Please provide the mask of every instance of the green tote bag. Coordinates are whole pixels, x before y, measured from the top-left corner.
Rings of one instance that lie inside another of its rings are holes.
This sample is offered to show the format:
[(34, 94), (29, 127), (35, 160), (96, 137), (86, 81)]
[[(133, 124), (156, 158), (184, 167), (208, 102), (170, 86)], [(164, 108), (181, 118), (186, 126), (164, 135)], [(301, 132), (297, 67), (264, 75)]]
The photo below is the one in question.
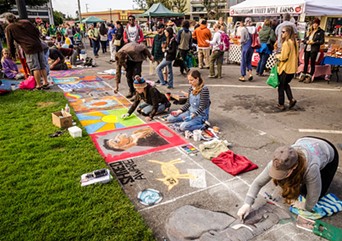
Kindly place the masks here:
[(279, 82), (277, 70), (277, 65), (276, 65), (271, 68), (270, 75), (266, 82), (269, 85), (274, 88), (277, 88), (279, 84)]

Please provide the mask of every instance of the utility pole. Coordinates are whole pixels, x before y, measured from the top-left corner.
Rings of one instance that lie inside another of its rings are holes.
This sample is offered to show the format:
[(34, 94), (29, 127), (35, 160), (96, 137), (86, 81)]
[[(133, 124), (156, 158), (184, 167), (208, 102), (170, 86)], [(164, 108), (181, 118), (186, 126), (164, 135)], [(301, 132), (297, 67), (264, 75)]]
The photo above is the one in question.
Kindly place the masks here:
[(88, 14), (88, 5), (90, 4), (85, 4), (86, 6), (86, 11)]
[(110, 23), (112, 23), (112, 9), (110, 7), (109, 11), (110, 9)]
[(28, 15), (27, 14), (25, 0), (16, 0), (17, 9), (18, 9), (19, 18), (22, 19), (28, 19)]
[(48, 6), (48, 11), (49, 21), (50, 25), (54, 25), (54, 18), (53, 13), (52, 0), (49, 0), (47, 4)]
[(81, 25), (82, 21), (81, 12), (80, 0), (78, 0), (78, 10), (79, 22)]

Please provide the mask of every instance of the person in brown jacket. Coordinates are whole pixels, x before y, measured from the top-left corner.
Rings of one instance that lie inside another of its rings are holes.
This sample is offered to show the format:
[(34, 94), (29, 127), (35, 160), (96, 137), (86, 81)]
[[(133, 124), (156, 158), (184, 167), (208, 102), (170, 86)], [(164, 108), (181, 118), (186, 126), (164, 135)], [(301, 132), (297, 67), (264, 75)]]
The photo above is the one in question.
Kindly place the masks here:
[(205, 64), (204, 68), (208, 68), (209, 70), (210, 56), (210, 45), (206, 40), (210, 41), (212, 37), (211, 31), (207, 28), (207, 20), (203, 19), (201, 23), (200, 27), (196, 28), (193, 33), (192, 35), (193, 39), (197, 41), (198, 47), (198, 64), (200, 69), (203, 69), (203, 59)]
[[(30, 70), (33, 74), (36, 81), (36, 90), (45, 89), (49, 88), (49, 84), (47, 78), (47, 74), (46, 69), (47, 63), (44, 54), (43, 48), (39, 37), (40, 35), (39, 31), (32, 23), (27, 20), (18, 20), (14, 14), (10, 13), (5, 13), (1, 16), (4, 17), (8, 25), (5, 30), (6, 37), (7, 41), (7, 45), (11, 54), (12, 58), (15, 58), (16, 49), (15, 48), (14, 41), (20, 45), (24, 52), (26, 56), (26, 60), (29, 66)], [(41, 78), (43, 78), (43, 86), (41, 83)]]
[(134, 80), (133, 77), (137, 75), (141, 76), (142, 62), (148, 57), (152, 62), (154, 59), (150, 52), (144, 44), (140, 44), (135, 42), (131, 42), (126, 44), (117, 52), (115, 57), (117, 65), (116, 66), (116, 88), (113, 92), (117, 93), (119, 89), (119, 84), (121, 80), (121, 72), (122, 66), (126, 70), (126, 74), (127, 82), (129, 89), (129, 94), (125, 98), (132, 98), (135, 93), (135, 89), (133, 84)]

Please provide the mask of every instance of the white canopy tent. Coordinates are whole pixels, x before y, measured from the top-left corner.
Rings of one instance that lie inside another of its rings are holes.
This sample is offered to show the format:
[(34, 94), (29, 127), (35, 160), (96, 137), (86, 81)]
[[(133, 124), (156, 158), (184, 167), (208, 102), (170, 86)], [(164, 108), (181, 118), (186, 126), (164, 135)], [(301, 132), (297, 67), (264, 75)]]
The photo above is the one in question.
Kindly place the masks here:
[(275, 0), (247, 0), (236, 5), (230, 7), (230, 16), (274, 16), (286, 13), (289, 13), (293, 15), (299, 15), (304, 14), (307, 16), (325, 16), (342, 15), (342, 0), (281, 0), (283, 1)]

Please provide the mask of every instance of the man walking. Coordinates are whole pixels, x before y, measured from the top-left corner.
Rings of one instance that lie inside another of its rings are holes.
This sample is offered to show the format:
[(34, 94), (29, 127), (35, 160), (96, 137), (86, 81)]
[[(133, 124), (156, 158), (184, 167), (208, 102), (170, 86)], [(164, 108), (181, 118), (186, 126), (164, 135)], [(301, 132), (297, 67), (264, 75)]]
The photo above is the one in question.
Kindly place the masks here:
[(192, 43), (192, 34), (190, 30), (189, 31), (190, 23), (188, 20), (185, 20), (182, 25), (182, 29), (178, 31), (177, 37), (178, 47), (180, 54), (181, 57), (183, 61), (180, 66), (180, 70), (181, 74), (184, 74), (184, 71), (187, 71), (185, 72), (186, 74), (189, 70), (188, 66), (186, 61), (188, 53), (191, 47)]
[(205, 40), (211, 40), (212, 36), (211, 32), (210, 31), (207, 27), (207, 20), (203, 19), (201, 23), (200, 27), (196, 28), (191, 36), (197, 41), (198, 45), (198, 64), (200, 69), (203, 69), (203, 60), (205, 65), (204, 68), (210, 69), (209, 68), (210, 59), (209, 61), (210, 52), (210, 44)]
[(134, 42), (139, 43), (143, 42), (144, 38), (143, 32), (141, 28), (137, 25), (135, 23), (135, 17), (132, 15), (131, 14), (128, 18), (128, 22), (129, 21), (124, 31), (124, 33), (123, 38), (125, 43), (127, 43)]

